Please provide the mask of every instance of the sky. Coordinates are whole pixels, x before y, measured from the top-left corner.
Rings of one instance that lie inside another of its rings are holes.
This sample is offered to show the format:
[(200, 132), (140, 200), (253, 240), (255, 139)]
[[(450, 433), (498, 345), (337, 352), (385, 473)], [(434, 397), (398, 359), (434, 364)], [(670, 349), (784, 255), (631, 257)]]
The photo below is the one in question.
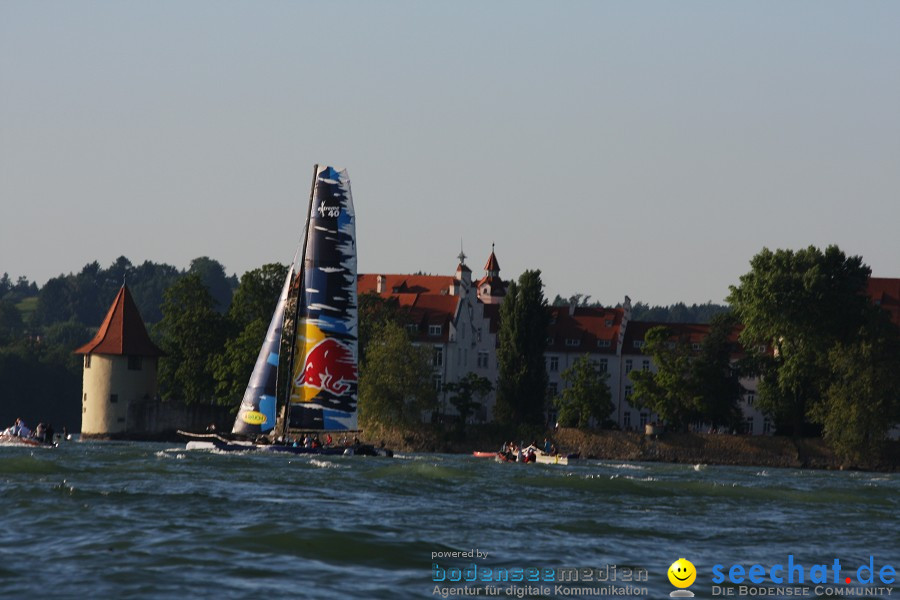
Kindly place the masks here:
[(270, 262), (290, 262), (299, 239), (314, 163), (346, 168), (353, 185), (361, 273), (454, 273), (461, 244), (477, 277), (494, 245), (505, 280), (540, 268), (548, 297), (581, 293), (610, 306), (628, 296), (652, 304), (721, 302), (760, 249), (837, 245), (849, 255), (861, 255), (876, 276), (900, 278), (900, 2), (769, 1), (697, 2), (473, 0), (393, 1), (162, 0), (152, 1), (0, 0), (0, 271), (39, 282), (74, 271), (95, 260), (106, 267), (122, 254), (136, 264), (149, 260), (186, 268), (194, 257), (211, 256), (237, 275)]

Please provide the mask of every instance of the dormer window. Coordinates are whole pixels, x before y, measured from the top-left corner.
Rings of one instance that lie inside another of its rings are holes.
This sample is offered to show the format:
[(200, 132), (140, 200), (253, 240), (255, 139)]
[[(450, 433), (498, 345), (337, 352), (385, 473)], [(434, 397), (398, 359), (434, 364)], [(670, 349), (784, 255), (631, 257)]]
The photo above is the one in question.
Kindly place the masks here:
[(600, 339), (598, 340), (597, 341), (597, 347), (600, 348), (610, 348), (611, 346), (611, 340)]
[(409, 334), (414, 335), (418, 333), (418, 325), (414, 324), (406, 324), (406, 329)]
[(641, 349), (643, 348), (645, 343), (644, 340), (634, 340), (633, 343), (633, 347), (636, 349)]
[(429, 335), (432, 336), (440, 336), (442, 332), (442, 326), (440, 325), (429, 325)]
[(580, 346), (581, 340), (579, 339), (567, 338), (565, 343), (567, 347), (576, 347)]
[(606, 320), (605, 321), (605, 325), (607, 328), (612, 327), (613, 327), (614, 323), (613, 320), (609, 319), (608, 319)]

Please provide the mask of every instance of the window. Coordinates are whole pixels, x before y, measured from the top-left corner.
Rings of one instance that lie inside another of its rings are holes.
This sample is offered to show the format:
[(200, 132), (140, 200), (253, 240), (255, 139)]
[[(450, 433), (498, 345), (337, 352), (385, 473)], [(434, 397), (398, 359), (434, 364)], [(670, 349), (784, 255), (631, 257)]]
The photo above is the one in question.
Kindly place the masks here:
[(85, 392), (83, 395), (83, 403), (86, 403), (87, 399), (87, 395)]
[(443, 366), (443, 348), (440, 346), (433, 346), (433, 367), (439, 367)]
[(648, 360), (643, 360), (642, 363), (642, 370), (644, 371), (648, 371), (650, 368), (650, 361)]
[(432, 336), (440, 336), (442, 332), (442, 326), (440, 325), (429, 325), (429, 335)]
[(581, 341), (578, 339), (567, 338), (565, 342), (566, 346), (569, 347), (576, 347), (580, 346)]
[(625, 373), (627, 374), (631, 372), (633, 368), (633, 363), (632, 359), (626, 359), (625, 364)]
[(477, 366), (480, 368), (488, 368), (489, 354), (485, 351), (478, 351), (477, 362), (478, 360)]
[(628, 400), (631, 396), (633, 392), (633, 387), (631, 386), (626, 386), (625, 389), (625, 399)]
[(91, 367), (91, 355), (87, 353), (84, 357), (84, 368), (86, 369)]
[(612, 327), (614, 323), (613, 320), (609, 319), (608, 319), (606, 320), (605, 321), (605, 326), (609, 328), (610, 327)]
[(763, 433), (766, 434), (770, 434), (772, 431), (772, 424), (769, 418), (767, 416), (765, 419), (764, 417), (763, 428)]
[(110, 403), (117, 403), (118, 401), (118, 395), (116, 394), (111, 394), (109, 399)]
[(548, 385), (548, 393), (549, 393), (551, 397), (555, 397), (558, 393), (558, 383), (554, 382), (550, 382)]
[(764, 345), (760, 345), (757, 349), (759, 353), (764, 354), (767, 352), (767, 347)]
[(649, 414), (646, 412), (641, 412), (640, 415), (640, 427), (642, 428), (646, 426), (649, 420)]
[(135, 355), (128, 355), (128, 370), (135, 370), (137, 371), (142, 370), (142, 357)]
[(600, 348), (607, 348), (611, 347), (611, 340), (604, 340), (602, 339), (597, 341), (597, 347)]
[(748, 434), (752, 434), (754, 429), (754, 417), (746, 417), (744, 424), (744, 432)]
[(699, 351), (701, 348), (701, 344), (696, 342), (691, 344), (691, 347), (693, 351)]
[(125, 422), (125, 418), (123, 417), (119, 417), (117, 420), (118, 423), (123, 423)]
[(414, 324), (407, 324), (406, 327), (407, 332), (411, 335), (414, 335), (418, 333), (418, 325)]
[(623, 429), (627, 430), (630, 429), (631, 425), (631, 413), (630, 411), (626, 411), (623, 416)]
[(442, 391), (442, 376), (439, 374), (434, 374), (432, 377), (432, 381), (435, 391), (440, 392)]
[(642, 349), (644, 346), (644, 340), (634, 340), (633, 343), (633, 347), (636, 349)]
[(602, 358), (597, 362), (599, 371), (602, 373), (604, 373), (608, 372), (608, 359), (604, 358)]
[(559, 356), (551, 356), (549, 360), (549, 372), (557, 372), (559, 369)]
[(467, 349), (463, 349), (463, 366), (468, 369), (468, 351)]
[(549, 346), (551, 346), (554, 344), (555, 340), (553, 336), (548, 336), (546, 340), (546, 344)]
[(753, 392), (748, 392), (746, 396), (746, 402), (748, 406), (753, 406), (755, 402), (755, 393)]

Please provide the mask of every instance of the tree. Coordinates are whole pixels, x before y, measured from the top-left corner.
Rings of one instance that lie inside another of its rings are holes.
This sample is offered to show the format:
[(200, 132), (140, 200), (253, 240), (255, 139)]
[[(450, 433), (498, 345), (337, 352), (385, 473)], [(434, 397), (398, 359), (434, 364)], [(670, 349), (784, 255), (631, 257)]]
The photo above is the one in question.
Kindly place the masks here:
[(359, 359), (361, 363), (364, 359), (370, 342), (375, 334), (381, 330), (387, 322), (392, 322), (404, 327), (409, 321), (408, 314), (400, 308), (399, 303), (396, 297), (390, 297), (384, 298), (373, 292), (369, 292), (359, 295), (358, 300), (359, 344)]
[(157, 327), (163, 349), (167, 354), (160, 362), (159, 380), (163, 395), (169, 398), (179, 398), (189, 403), (213, 403), (215, 386), (213, 357), (222, 350), (226, 337), (223, 317), (214, 308), (214, 300), (198, 275), (192, 274), (184, 277), (166, 291), (162, 311), (163, 317)]
[(797, 251), (764, 249), (751, 260), (751, 271), (741, 276), (739, 285), (730, 287), (729, 301), (737, 317), (745, 326), (740, 338), (745, 348), (773, 348), (774, 353), (757, 356), (757, 368), (761, 375), (759, 407), (774, 417), (779, 430), (803, 434), (810, 410), (823, 399), (832, 377), (828, 354), (837, 343), (848, 343), (863, 325), (868, 299), (865, 292), (870, 270), (858, 256), (848, 257), (834, 245), (823, 251), (811, 246)]
[(499, 345), (498, 354), (499, 375), (497, 399), (494, 416), (497, 421), (505, 423), (539, 425), (544, 425), (545, 400), (548, 378), (544, 363), (544, 354), (550, 318), (549, 308), (543, 294), (543, 287), (539, 270), (528, 270), (520, 276), (518, 282), (510, 282), (506, 295), (500, 309)]
[(211, 366), (216, 383), (215, 394), (217, 403), (227, 405), (237, 405), (241, 400), (276, 307), (287, 273), (287, 266), (274, 263), (246, 272), (241, 278), (226, 319), (228, 338), (221, 353), (212, 358)]
[(469, 372), (457, 382), (449, 382), (443, 385), (444, 390), (451, 394), (449, 401), (456, 409), (459, 416), (458, 428), (462, 431), (469, 417), (480, 407), (484, 397), (493, 389), (493, 385), (488, 379), (473, 372)]
[(586, 354), (579, 358), (568, 368), (562, 372), (562, 377), (566, 382), (566, 386), (555, 400), (560, 425), (567, 427), (588, 427), (593, 419), (599, 426), (611, 414), (614, 409), (608, 384), (609, 373), (601, 371), (598, 364)]
[(192, 260), (187, 273), (198, 275), (215, 301), (214, 308), (222, 314), (229, 309), (232, 299), (233, 287), (225, 273), (224, 266), (216, 260), (203, 256)]
[(24, 325), (19, 311), (15, 304), (11, 301), (6, 299), (0, 299), (0, 345), (4, 345), (11, 342), (21, 336), (24, 330)]
[(871, 311), (869, 322), (860, 332), (856, 340), (849, 343), (838, 343), (829, 351), (828, 360), (833, 376), (825, 392), (824, 401), (815, 405), (810, 418), (823, 426), (823, 435), (837, 456), (847, 463), (862, 466), (877, 466), (886, 442), (889, 430), (900, 421), (900, 335), (883, 310)]
[(428, 348), (414, 346), (410, 341), (407, 333), (403, 327), (393, 322), (387, 322), (373, 333), (365, 361), (360, 363), (359, 399), (358, 412), (361, 424), (412, 425), (420, 422), (423, 412), (435, 409), (437, 395), (432, 382), (431, 352)]
[(715, 426), (724, 426), (730, 429), (737, 428), (742, 415), (738, 403), (745, 390), (740, 383), (741, 368), (731, 360), (736, 350), (731, 340), (738, 324), (732, 313), (721, 313), (713, 316), (708, 334), (702, 341), (699, 354), (691, 363), (691, 382), (694, 388), (701, 420)]
[(685, 428), (691, 421), (700, 417), (700, 403), (691, 380), (691, 348), (685, 340), (671, 341), (676, 332), (664, 326), (650, 328), (645, 337), (644, 351), (652, 357), (657, 369), (655, 373), (651, 371), (631, 371), (630, 377), (634, 385), (634, 393), (629, 400), (631, 404), (639, 408), (648, 408), (657, 414), (662, 421), (675, 428)]

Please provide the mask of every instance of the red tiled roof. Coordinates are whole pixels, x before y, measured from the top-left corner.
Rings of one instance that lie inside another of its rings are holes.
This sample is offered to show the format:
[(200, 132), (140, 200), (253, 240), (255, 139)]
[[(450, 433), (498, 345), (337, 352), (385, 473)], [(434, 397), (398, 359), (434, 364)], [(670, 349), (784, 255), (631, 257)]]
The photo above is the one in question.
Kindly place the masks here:
[[(455, 317), (460, 297), (449, 295), (449, 289), (456, 281), (453, 277), (422, 275), (385, 275), (359, 274), (358, 279), (358, 294), (376, 293), (378, 277), (383, 277), (383, 291), (378, 295), (396, 298), (400, 306), (407, 310), (411, 323), (418, 327), (417, 337), (427, 341), (441, 341), (445, 342), (449, 340), (449, 325)], [(429, 335), (428, 325), (441, 325), (441, 337)]]
[[(571, 315), (569, 306), (551, 307), (551, 323), (548, 329), (548, 337), (553, 341), (547, 346), (547, 351), (562, 352), (606, 353), (614, 354), (617, 348), (619, 331), (625, 310), (617, 308), (576, 307)], [(609, 341), (609, 346), (602, 345)]]
[(163, 356), (164, 352), (155, 345), (148, 335), (143, 321), (127, 286), (123, 285), (116, 297), (96, 335), (90, 342), (74, 351), (78, 354), (136, 355), (141, 356)]
[(879, 278), (869, 277), (867, 292), (874, 303), (889, 312), (892, 321), (900, 327), (900, 278)]
[(392, 274), (388, 275), (366, 274), (359, 274), (358, 279), (358, 293), (376, 293), (378, 277), (383, 277), (383, 288), (382, 295), (413, 294), (427, 293), (432, 294), (449, 294), (448, 290), (455, 280), (453, 276), (411, 275), (404, 275)]
[[(671, 340), (692, 344), (702, 343), (709, 333), (710, 324), (676, 323), (630, 321), (627, 326), (623, 342), (623, 354), (630, 354), (641, 355), (645, 354), (642, 348), (635, 347), (634, 342), (644, 341), (648, 331), (654, 327), (663, 326), (669, 328), (673, 333)], [(739, 335), (743, 327), (738, 325), (732, 332), (728, 339), (734, 344), (732, 353), (734, 357), (744, 354), (739, 344)]]

